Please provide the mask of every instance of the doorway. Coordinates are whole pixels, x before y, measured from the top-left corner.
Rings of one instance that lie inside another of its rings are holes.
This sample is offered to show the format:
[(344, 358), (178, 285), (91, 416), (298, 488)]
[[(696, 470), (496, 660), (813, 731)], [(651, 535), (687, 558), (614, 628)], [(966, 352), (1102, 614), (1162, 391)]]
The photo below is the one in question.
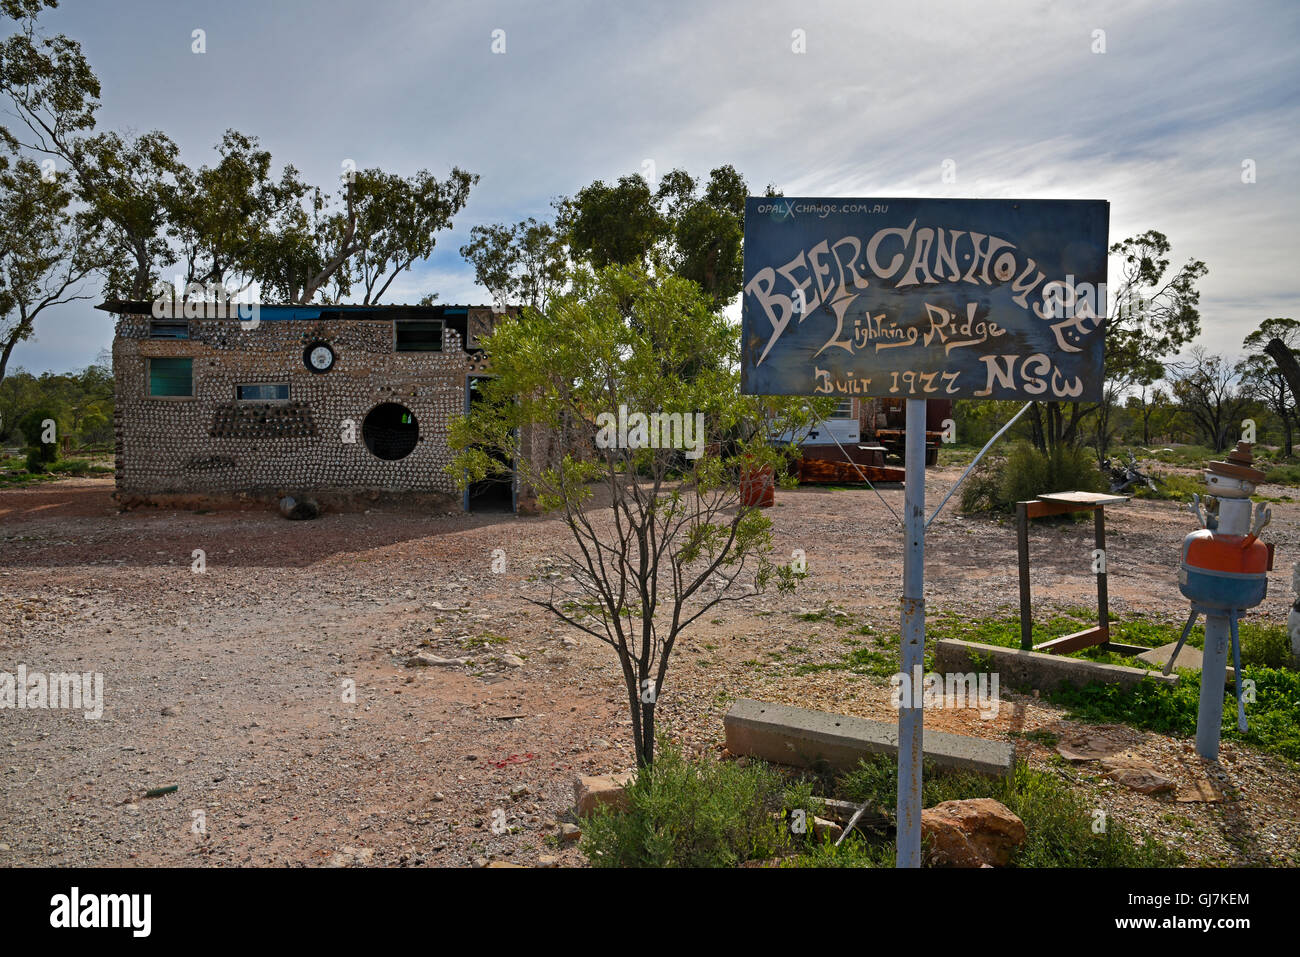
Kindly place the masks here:
[[(517, 510), (516, 479), (513, 461), (508, 461), (500, 451), (489, 450), (489, 454), (497, 461), (511, 470), (509, 476), (491, 475), (470, 485), (465, 491), (463, 508), (468, 512), (513, 512)], [(483, 401), (480, 384), (491, 376), (467, 376), (465, 410), (468, 415), (475, 403)]]

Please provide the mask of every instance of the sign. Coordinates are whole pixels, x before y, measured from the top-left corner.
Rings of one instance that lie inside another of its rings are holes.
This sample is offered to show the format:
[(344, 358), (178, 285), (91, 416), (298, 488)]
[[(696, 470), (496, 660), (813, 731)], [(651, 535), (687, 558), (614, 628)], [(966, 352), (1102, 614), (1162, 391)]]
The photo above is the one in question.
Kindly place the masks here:
[(1094, 200), (828, 199), (749, 197), (746, 202), (742, 315), (742, 393), (851, 397), (1032, 399), (1094, 402), (1102, 398), (1109, 203)]

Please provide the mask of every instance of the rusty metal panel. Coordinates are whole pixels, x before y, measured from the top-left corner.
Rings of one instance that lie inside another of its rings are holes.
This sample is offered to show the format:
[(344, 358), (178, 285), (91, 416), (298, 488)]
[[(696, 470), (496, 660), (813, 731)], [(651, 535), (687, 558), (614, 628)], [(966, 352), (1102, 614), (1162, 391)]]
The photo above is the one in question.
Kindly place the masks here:
[(746, 204), (744, 282), (742, 296), (742, 392), (759, 394), (1067, 400), (1098, 401), (1102, 395), (1109, 203), (1099, 200), (830, 199), (750, 197)]

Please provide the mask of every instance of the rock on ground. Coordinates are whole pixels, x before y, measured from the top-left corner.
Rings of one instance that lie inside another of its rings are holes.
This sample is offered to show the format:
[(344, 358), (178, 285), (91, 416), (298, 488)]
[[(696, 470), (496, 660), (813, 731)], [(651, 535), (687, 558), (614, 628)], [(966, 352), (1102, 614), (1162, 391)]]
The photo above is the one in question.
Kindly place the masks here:
[(635, 778), (634, 772), (628, 771), (616, 774), (596, 775), (579, 775), (574, 782), (575, 806), (579, 817), (589, 816), (599, 806), (605, 804), (612, 805), (621, 809), (626, 807), (625, 787)]
[(1025, 841), (1026, 831), (1023, 822), (1004, 805), (992, 798), (946, 801), (922, 812), (921, 821), (922, 838), (929, 843), (930, 862), (937, 866), (965, 867), (1006, 866), (1010, 861), (1012, 852)]

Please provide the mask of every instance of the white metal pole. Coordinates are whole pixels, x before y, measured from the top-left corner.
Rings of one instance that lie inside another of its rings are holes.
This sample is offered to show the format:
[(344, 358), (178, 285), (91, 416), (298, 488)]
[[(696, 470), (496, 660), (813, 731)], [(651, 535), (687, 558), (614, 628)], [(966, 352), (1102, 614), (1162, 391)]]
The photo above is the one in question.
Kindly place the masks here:
[(924, 580), (926, 400), (907, 399), (906, 404), (905, 462), (905, 545), (901, 623), (901, 665), (908, 696), (900, 702), (898, 734), (897, 849), (897, 867), (919, 867), (921, 863), (921, 840), (920, 825), (922, 780), (923, 724), (922, 692), (925, 610), (923, 592)]

